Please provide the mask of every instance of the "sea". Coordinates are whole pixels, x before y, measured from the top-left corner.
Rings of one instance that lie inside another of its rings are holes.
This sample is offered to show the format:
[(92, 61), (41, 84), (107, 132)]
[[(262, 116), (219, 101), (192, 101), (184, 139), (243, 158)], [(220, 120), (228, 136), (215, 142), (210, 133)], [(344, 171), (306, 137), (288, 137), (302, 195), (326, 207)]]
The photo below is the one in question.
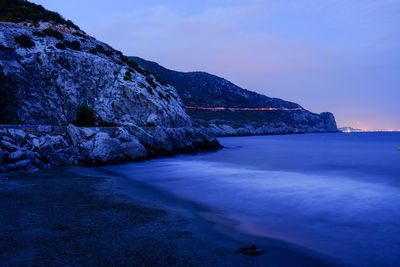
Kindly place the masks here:
[(151, 160), (146, 162), (118, 165), (107, 167), (114, 171), (185, 200), (191, 201), (214, 209), (227, 218), (236, 222), (236, 230), (253, 236), (277, 239), (321, 253), (344, 263), (357, 266), (400, 266), (400, 132), (364, 132), (362, 133), (336, 133), (281, 135), (218, 138), (224, 148), (218, 151)]

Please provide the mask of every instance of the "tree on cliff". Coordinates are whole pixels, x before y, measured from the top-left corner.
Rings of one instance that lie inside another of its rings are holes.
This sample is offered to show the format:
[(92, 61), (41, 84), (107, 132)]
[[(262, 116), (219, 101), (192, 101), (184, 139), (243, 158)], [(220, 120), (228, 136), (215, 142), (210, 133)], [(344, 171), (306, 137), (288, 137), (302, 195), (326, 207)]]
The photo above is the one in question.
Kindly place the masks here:
[(86, 105), (81, 105), (78, 110), (76, 116), (76, 120), (72, 123), (75, 125), (81, 127), (88, 127), (95, 126), (95, 123), (96, 119), (94, 110), (89, 107), (89, 106), (85, 104)]

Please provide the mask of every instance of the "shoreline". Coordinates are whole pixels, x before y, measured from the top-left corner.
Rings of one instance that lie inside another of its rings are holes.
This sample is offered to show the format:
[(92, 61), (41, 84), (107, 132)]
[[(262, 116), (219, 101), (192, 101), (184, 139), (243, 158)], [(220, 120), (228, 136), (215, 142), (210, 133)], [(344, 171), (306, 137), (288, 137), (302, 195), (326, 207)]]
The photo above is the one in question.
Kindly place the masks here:
[[(279, 264), (277, 266), (310, 266), (349, 266), (338, 260), (331, 257), (301, 246), (271, 237), (259, 236), (246, 232), (236, 220), (229, 218), (217, 209), (185, 199), (177, 197), (171, 193), (159, 189), (140, 181), (135, 180), (120, 174), (116, 174), (106, 168), (107, 166), (97, 168), (101, 171), (109, 172), (111, 182), (117, 187), (124, 188), (124, 193), (129, 197), (134, 196), (145, 202), (162, 208), (166, 210), (172, 210), (182, 214), (185, 218), (190, 218), (189, 223), (189, 228), (196, 234), (201, 236), (209, 241), (213, 240), (215, 244), (220, 245), (223, 243), (233, 252), (242, 247), (254, 245), (266, 252), (253, 258), (254, 262), (257, 266), (263, 266), (267, 263)], [(113, 165), (115, 166), (124, 165), (124, 163)]]
[(144, 128), (119, 126), (115, 127), (77, 127), (71, 124), (64, 127), (45, 125), (9, 125), (5, 127), (0, 126), (0, 173), (28, 172), (58, 167), (79, 166), (92, 167), (140, 161), (180, 154), (194, 154), (198, 152), (214, 151), (223, 148), (216, 137), (234, 137), (257, 136), (287, 135), (313, 133), (330, 133), (328, 132), (280, 132), (244, 134), (238, 134), (232, 135), (228, 133), (220, 135), (204, 128), (188, 127), (179, 128), (151, 127)]
[(171, 196), (128, 178), (107, 173), (100, 167), (95, 168), (81, 167), (68, 167), (41, 171), (34, 173), (4, 174), (0, 176), (1, 217), (8, 219), (2, 221), (0, 228), (4, 235), (0, 242), (0, 262), (5, 266), (23, 264), (77, 264), (87, 265), (107, 263), (111, 264), (140, 265), (146, 266), (163, 265), (185, 266), (189, 265), (202, 266), (258, 266), (266, 263), (277, 264), (281, 266), (329, 266), (323, 259), (296, 249), (288, 248), (274, 240), (270, 240), (270, 245), (260, 247), (266, 252), (258, 256), (250, 256), (237, 253), (238, 248), (253, 244), (254, 238), (247, 240), (234, 238), (221, 230), (226, 229), (219, 224), (205, 219), (207, 208)]

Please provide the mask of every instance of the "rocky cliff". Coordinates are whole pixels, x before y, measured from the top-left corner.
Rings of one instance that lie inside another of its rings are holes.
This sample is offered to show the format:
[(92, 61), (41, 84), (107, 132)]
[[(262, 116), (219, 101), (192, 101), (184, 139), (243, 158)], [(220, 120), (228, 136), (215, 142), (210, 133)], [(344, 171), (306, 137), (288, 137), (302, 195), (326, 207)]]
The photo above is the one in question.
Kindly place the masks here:
[(173, 87), (159, 84), (152, 74), (143, 72), (130, 64), (119, 52), (93, 38), (73, 29), (66, 32), (48, 23), (42, 24), (37, 27), (18, 25), (10, 23), (0, 23), (0, 105), (0, 123), (15, 123), (65, 125), (73, 121), (80, 105), (87, 104), (94, 110), (99, 123), (111, 123), (119, 125), (137, 125), (142, 126), (148, 123), (165, 127), (186, 127), (191, 126), (191, 120), (182, 107), (181, 101)]
[(153, 127), (145, 129), (136, 126), (114, 127), (93, 127), (89, 128), (70, 126), (60, 127), (57, 132), (39, 132), (28, 129), (22, 129), (6, 128), (0, 129), (0, 172), (8, 172), (24, 170), (31, 171), (38, 169), (65, 166), (106, 164), (139, 160), (162, 155), (172, 155), (178, 153), (192, 153), (203, 150), (218, 149), (220, 145), (213, 136), (208, 135), (203, 131), (191, 127), (179, 128)]
[[(300, 105), (280, 99), (272, 98), (241, 88), (226, 80), (217, 76), (202, 72), (179, 72), (167, 69), (154, 62), (144, 60), (138, 57), (130, 57), (134, 60), (143, 68), (152, 72), (176, 88), (185, 106), (198, 107), (220, 107), (237, 108), (234, 110), (223, 110), (189, 109), (187, 111), (197, 126), (202, 126), (207, 128), (212, 132), (220, 136), (229, 135), (277, 134), (288, 133), (321, 132), (329, 132), (338, 131), (333, 114), (326, 112), (320, 114), (316, 114), (304, 109)], [(272, 110), (242, 110), (246, 108), (269, 108)]]
[[(131, 61), (120, 52), (86, 34), (70, 21), (66, 21), (58, 15), (26, 1), (6, 1), (5, 8), (0, 11), (1, 19), (5, 18), (10, 21), (0, 22), (0, 125), (0, 171), (10, 171), (58, 166), (73, 165), (101, 164), (153, 157), (166, 154), (187, 153), (205, 149), (215, 149), (220, 146), (213, 135), (203, 129), (193, 129), (190, 117), (186, 114), (175, 88), (162, 82), (151, 73), (140, 68), (135, 62)], [(78, 128), (70, 124), (75, 121), (77, 112), (81, 106), (87, 106), (94, 112), (94, 128)], [(30, 125), (23, 127), (10, 127), (11, 124)], [(39, 127), (49, 129), (39, 132)], [(28, 14), (30, 19), (22, 19)]]

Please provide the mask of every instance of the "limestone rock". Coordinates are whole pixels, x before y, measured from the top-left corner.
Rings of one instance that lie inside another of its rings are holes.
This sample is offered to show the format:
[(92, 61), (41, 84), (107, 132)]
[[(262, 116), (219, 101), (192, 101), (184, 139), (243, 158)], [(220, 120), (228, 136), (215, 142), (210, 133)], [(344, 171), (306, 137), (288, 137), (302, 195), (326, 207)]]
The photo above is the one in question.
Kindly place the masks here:
[(17, 151), (10, 153), (7, 157), (7, 162), (12, 163), (14, 163), (21, 159), (24, 155), (24, 154), (21, 150), (17, 150)]
[(9, 152), (13, 152), (19, 149), (18, 148), (16, 145), (15, 145), (7, 141), (3, 140), (1, 142), (0, 140), (0, 144), (1, 148), (7, 150)]
[[(80, 36), (56, 24), (50, 24), (51, 29), (62, 31), (65, 40), (61, 41), (49, 36), (40, 36), (32, 33), (39, 31), (44, 24), (17, 24), (0, 22), (0, 107), (0, 122), (11, 124), (22, 121), (26, 124), (33, 124), (26, 131), (19, 129), (0, 129), (0, 171), (15, 171), (64, 166), (102, 164), (142, 159), (149, 157), (182, 152), (193, 152), (199, 149), (211, 148), (217, 142), (213, 134), (205, 134), (203, 129), (194, 130), (189, 116), (187, 115), (175, 88), (162, 82), (154, 75), (132, 64), (119, 52), (92, 37), (85, 35), (84, 42)], [(71, 124), (76, 118), (77, 111), (81, 105), (87, 105), (94, 110), (96, 117), (96, 124), (114, 127), (77, 127)], [(15, 43), (14, 38), (21, 35), (27, 35), (36, 46), (30, 48), (24, 48)], [(80, 42), (80, 49), (73, 49), (69, 46), (60, 50), (60, 43)], [(126, 73), (130, 73), (131, 80), (124, 79)]]
[(138, 140), (134, 139), (133, 138), (130, 142), (124, 143), (122, 145), (121, 150), (122, 148), (122, 153), (130, 160), (135, 160), (145, 158), (147, 155), (146, 149), (144, 147)]
[(91, 157), (95, 159), (97, 162), (102, 163), (107, 163), (116, 162), (121, 159), (122, 155), (120, 146), (120, 142), (116, 139), (115, 138), (111, 138), (108, 134), (104, 133), (99, 133), (95, 135), (94, 140), (94, 147), (91, 153)]
[(95, 131), (90, 128), (82, 128), (81, 131), (84, 136), (88, 139), (93, 137), (96, 133)]
[(26, 133), (23, 131), (19, 129), (8, 129), (8, 136), (14, 140), (17, 144), (20, 144), (24, 142), (25, 141)]
[[(75, 50), (68, 47), (64, 50), (55, 48), (59, 40), (47, 36), (41, 37), (32, 33), (39, 30), (33, 27), (22, 27), (18, 25), (0, 22), (0, 46), (11, 48), (4, 52), (11, 55), (0, 59), (0, 105), (2, 109), (0, 113), (0, 121), (8, 123), (14, 123), (19, 120), (29, 124), (58, 125), (68, 124), (74, 120), (79, 106), (87, 103), (96, 113), (98, 122), (111, 122), (118, 125), (146, 125), (149, 119), (164, 127), (185, 127), (191, 125), (191, 120), (185, 112), (179, 97), (166, 97), (176, 94), (175, 88), (167, 85), (160, 84), (152, 74), (133, 69), (119, 53), (107, 45), (91, 37), (87, 37), (83, 43), (80, 37), (68, 32), (63, 32), (65, 42), (80, 42), (80, 50)], [(29, 49), (19, 47), (14, 41), (14, 37), (25, 34), (29, 36), (36, 45)], [(131, 72), (132, 79), (129, 81), (123, 80), (126, 72)], [(100, 46), (108, 53), (95, 52)], [(14, 131), (13, 135), (18, 135), (22, 132)]]

